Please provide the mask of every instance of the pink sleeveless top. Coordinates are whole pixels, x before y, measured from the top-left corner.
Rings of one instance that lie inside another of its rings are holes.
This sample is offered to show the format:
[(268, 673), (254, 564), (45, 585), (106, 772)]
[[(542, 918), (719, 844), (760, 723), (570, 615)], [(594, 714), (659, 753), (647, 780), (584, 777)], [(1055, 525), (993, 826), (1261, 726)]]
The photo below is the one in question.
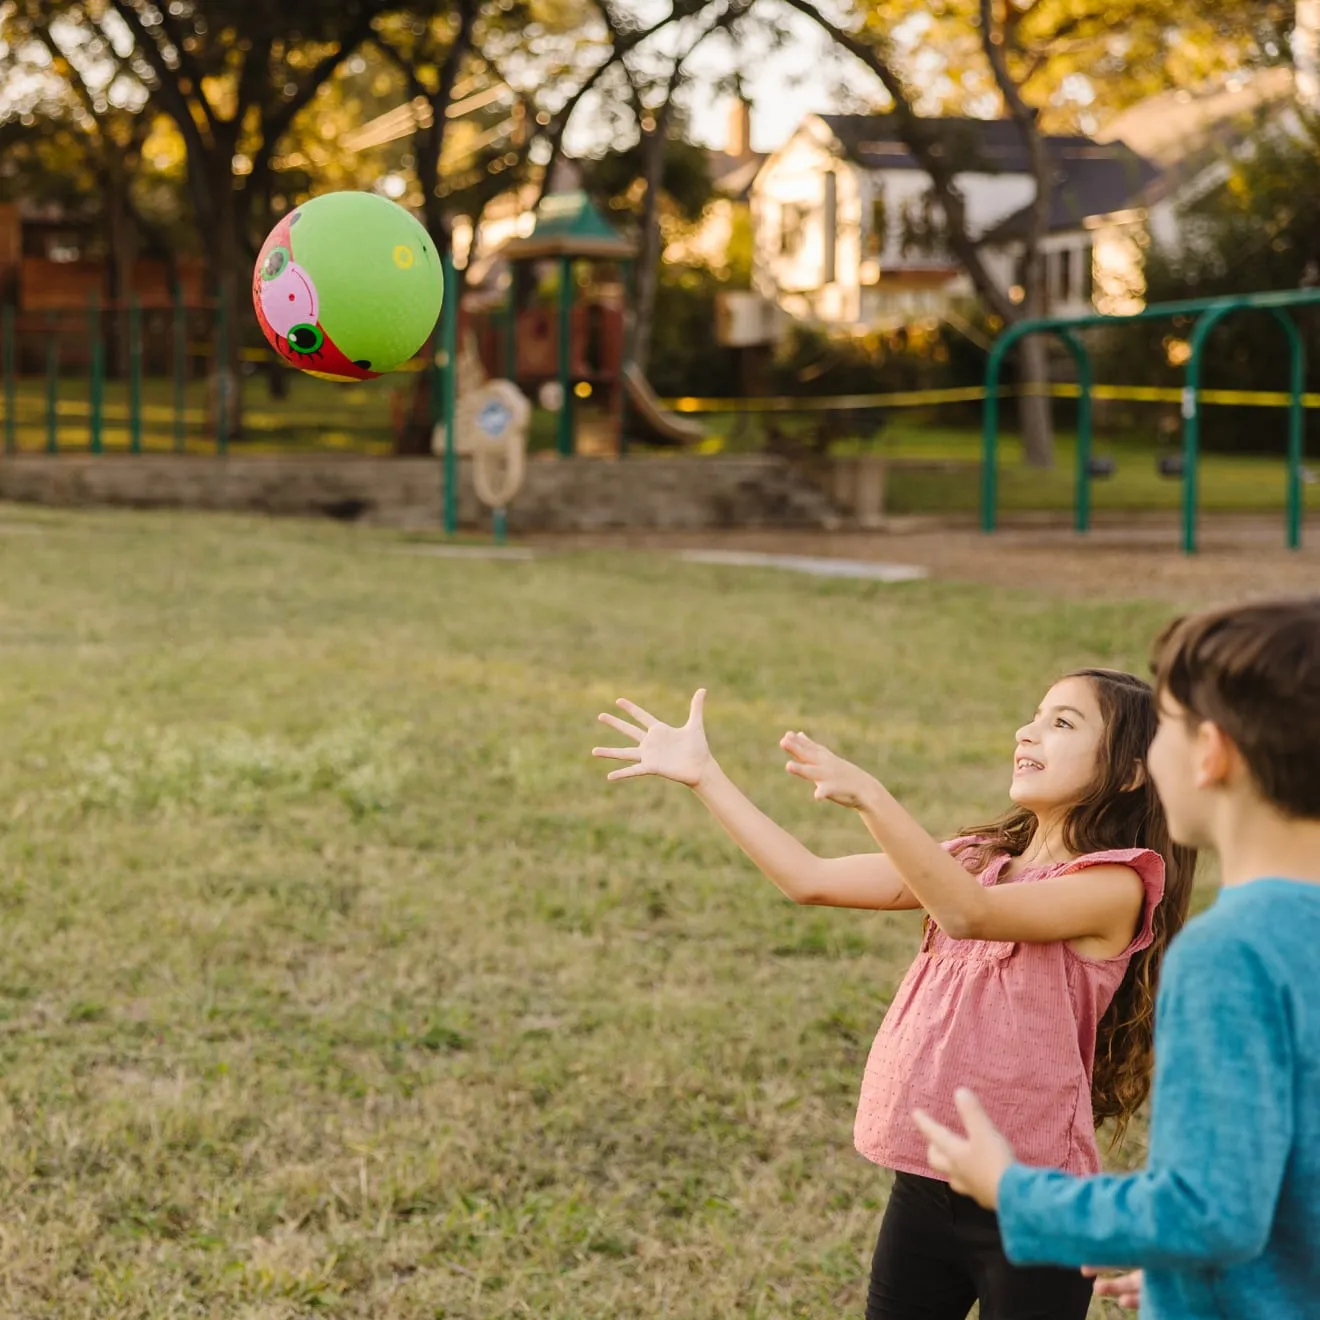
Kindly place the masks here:
[[(854, 1135), (857, 1151), (884, 1168), (942, 1179), (927, 1163), (925, 1143), (910, 1116), (919, 1107), (944, 1124), (963, 1131), (952, 1097), (959, 1086), (972, 1087), (1022, 1162), (1085, 1176), (1101, 1169), (1090, 1101), (1097, 1028), (1122, 980), (1132, 956), (1152, 943), (1152, 919), (1165, 890), (1164, 859), (1147, 849), (1092, 853), (1063, 864), (1027, 869), (1010, 883), (1030, 883), (1104, 864), (1127, 864), (1139, 874), (1147, 891), (1140, 928), (1130, 946), (1119, 956), (1101, 961), (1082, 957), (1064, 941), (1045, 944), (951, 939), (929, 920), (919, 955), (902, 981), (872, 1046), (862, 1085)], [(995, 884), (1011, 857), (996, 856), (977, 878), (987, 887)], [(964, 838), (943, 845), (955, 853), (976, 840)]]

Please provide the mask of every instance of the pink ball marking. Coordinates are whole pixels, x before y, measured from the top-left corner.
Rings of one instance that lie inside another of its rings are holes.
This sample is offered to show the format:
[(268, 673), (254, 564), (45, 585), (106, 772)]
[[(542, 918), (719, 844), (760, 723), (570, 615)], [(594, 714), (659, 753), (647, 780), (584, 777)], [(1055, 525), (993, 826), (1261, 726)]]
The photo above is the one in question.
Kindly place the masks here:
[(274, 279), (263, 281), (260, 291), (262, 310), (271, 327), (278, 335), (286, 337), (295, 325), (317, 322), (318, 302), (315, 287), (307, 273), (294, 263), (289, 263)]

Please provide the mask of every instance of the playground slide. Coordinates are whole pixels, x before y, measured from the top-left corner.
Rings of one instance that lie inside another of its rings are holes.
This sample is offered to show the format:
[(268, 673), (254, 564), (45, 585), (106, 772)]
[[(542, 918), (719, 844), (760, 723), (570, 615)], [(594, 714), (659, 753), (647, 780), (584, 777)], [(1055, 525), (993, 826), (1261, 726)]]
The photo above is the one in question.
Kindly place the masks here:
[(633, 362), (625, 366), (623, 373), (628, 402), (640, 423), (640, 427), (654, 442), (670, 444), (695, 444), (703, 438), (704, 432), (696, 422), (687, 420), (663, 408), (644, 374)]

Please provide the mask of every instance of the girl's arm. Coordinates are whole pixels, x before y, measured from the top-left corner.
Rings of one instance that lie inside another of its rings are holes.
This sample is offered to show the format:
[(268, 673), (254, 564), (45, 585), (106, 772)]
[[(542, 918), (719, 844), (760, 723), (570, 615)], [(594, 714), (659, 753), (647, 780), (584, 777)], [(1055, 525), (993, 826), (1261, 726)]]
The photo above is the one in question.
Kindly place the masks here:
[(666, 725), (626, 699), (617, 703), (637, 722), (636, 726), (607, 713), (598, 719), (638, 743), (630, 748), (593, 748), (594, 756), (633, 762), (630, 766), (609, 773), (610, 780), (653, 775), (688, 785), (743, 852), (787, 896), (798, 904), (889, 910), (920, 906), (891, 860), (877, 853), (822, 859), (757, 808), (727, 776), (710, 752), (704, 732), (703, 713), (705, 689), (693, 696), (688, 722), (680, 728)]
[(1091, 938), (1126, 946), (1140, 916), (1145, 896), (1141, 879), (1132, 868), (1120, 865), (1095, 866), (1078, 875), (1066, 875), (1025, 886), (1011, 885), (985, 887), (935, 841), (876, 779), (800, 733), (786, 733), (780, 744), (793, 758), (787, 770), (816, 784), (816, 800), (831, 800), (859, 811), (867, 827), (921, 905), (950, 938), (1046, 943)]

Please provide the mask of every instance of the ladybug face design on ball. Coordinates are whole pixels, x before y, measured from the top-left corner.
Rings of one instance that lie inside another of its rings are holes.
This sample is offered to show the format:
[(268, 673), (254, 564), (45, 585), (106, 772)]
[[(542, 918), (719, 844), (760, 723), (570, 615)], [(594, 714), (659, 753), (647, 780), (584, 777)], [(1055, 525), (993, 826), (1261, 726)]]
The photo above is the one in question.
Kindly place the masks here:
[(293, 252), (292, 232), (300, 213), (295, 209), (271, 234), (258, 260), (254, 282), (254, 300), (259, 322), (275, 350), (292, 365), (325, 376), (350, 379), (370, 379), (376, 375), (367, 361), (355, 362), (349, 360), (328, 337), (319, 322), (319, 300), (315, 283), (309, 272), (297, 264)]

